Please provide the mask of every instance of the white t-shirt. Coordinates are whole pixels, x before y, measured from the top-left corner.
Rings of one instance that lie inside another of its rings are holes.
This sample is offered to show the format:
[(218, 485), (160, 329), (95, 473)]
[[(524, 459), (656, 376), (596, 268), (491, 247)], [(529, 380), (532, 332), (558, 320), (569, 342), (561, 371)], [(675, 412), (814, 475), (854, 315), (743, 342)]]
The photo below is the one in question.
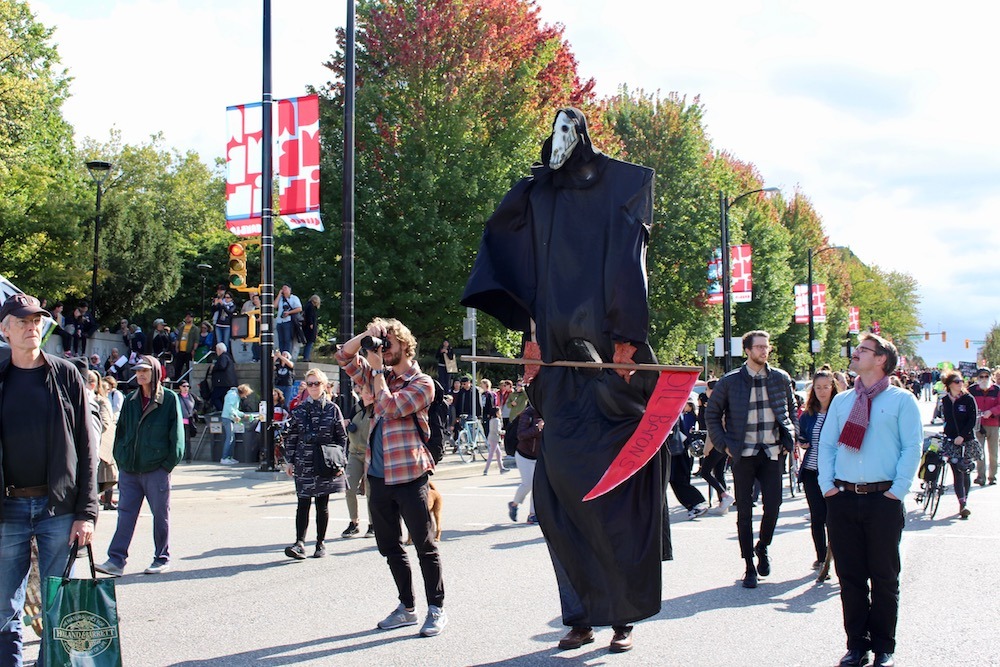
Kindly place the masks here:
[(287, 297), (287, 304), (285, 296), (279, 294), (277, 309), (275, 313), (275, 324), (287, 323), (291, 321), (291, 316), (285, 316), (284, 313), (288, 310), (300, 309), (302, 306), (300, 299), (293, 294)]

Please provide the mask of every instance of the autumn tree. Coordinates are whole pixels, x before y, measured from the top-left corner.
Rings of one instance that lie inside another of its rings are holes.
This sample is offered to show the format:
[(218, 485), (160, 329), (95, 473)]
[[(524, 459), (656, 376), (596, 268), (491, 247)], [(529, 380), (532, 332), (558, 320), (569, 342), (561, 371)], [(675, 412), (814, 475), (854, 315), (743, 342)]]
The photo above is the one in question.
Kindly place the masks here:
[[(550, 130), (556, 107), (567, 105), (590, 109), (592, 81), (579, 81), (575, 60), (562, 36), (562, 27), (542, 24), (536, 4), (520, 0), (369, 0), (358, 3), (357, 59), (356, 320), (362, 323), (374, 314), (395, 314), (406, 320), (419, 338), (433, 346), (442, 336), (459, 340), (464, 309), (458, 304), (486, 220), (514, 181), (528, 174), (529, 164), (538, 158), (541, 140)], [(328, 219), (340, 219), (339, 158), (342, 130), (344, 34), (340, 33), (338, 50), (329, 65), (336, 80), (324, 88), (324, 144), (332, 148), (325, 173), (324, 206)], [(479, 331), (496, 346), (512, 340), (492, 318), (482, 318)], [(589, 115), (597, 120), (592, 131), (596, 145), (615, 151), (614, 138), (601, 128), (598, 113)], [(339, 257), (339, 237), (323, 238), (324, 257)], [(298, 234), (279, 249), (279, 264), (297, 251)]]

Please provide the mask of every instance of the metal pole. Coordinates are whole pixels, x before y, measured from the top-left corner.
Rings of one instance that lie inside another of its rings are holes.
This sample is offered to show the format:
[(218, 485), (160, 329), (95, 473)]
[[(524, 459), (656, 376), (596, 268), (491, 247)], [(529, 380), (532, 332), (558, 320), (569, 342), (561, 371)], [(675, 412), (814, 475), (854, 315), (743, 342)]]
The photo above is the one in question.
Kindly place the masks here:
[(98, 313), (96, 304), (98, 284), (99, 254), (99, 240), (101, 220), (101, 205), (102, 191), (101, 182), (97, 180), (96, 213), (95, 218), (92, 281), (90, 307), (95, 323), (98, 317)]
[[(354, 160), (355, 122), (355, 0), (347, 0), (345, 60), (344, 112), (343, 177), (342, 187), (343, 209), (343, 248), (341, 320), (340, 325), (340, 340), (342, 344), (353, 338), (355, 325), (354, 318), (355, 209), (354, 192), (355, 168)], [(344, 414), (349, 414), (351, 399), (351, 388), (350, 379), (342, 368), (340, 374), (340, 404)]]
[(273, 213), (272, 132), (271, 30), (271, 0), (263, 0), (262, 150), (262, 185), (261, 276), (260, 285), (261, 307), (261, 324), (259, 333), (261, 346), (261, 401), (264, 405), (262, 436), (265, 460), (270, 460), (274, 450), (273, 418), (274, 408), (273, 385), (274, 320)]
[(202, 284), (200, 306), (201, 314), (201, 318), (199, 322), (199, 327), (201, 322), (204, 322), (206, 317), (205, 304), (206, 278), (205, 272), (202, 272)]
[(813, 304), (813, 275), (812, 264), (813, 250), (810, 248), (807, 255), (807, 280), (808, 284), (807, 289), (808, 325), (808, 342), (810, 358), (810, 378), (815, 375), (815, 355), (813, 341), (815, 334)]
[(731, 318), (731, 304), (730, 259), (728, 225), (728, 212), (729, 204), (724, 194), (721, 190), (719, 194), (720, 210), (721, 265), (721, 276), (723, 319), (723, 364), (724, 374), (732, 370), (732, 356), (731, 341), (732, 337)]

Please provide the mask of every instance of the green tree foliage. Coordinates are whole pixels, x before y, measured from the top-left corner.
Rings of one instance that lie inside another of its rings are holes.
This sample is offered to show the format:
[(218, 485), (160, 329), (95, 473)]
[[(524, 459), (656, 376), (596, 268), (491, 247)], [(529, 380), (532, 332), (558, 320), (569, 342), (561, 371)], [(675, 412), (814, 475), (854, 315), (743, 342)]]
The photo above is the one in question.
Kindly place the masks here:
[[(569, 104), (587, 108), (592, 82), (580, 83), (574, 59), (562, 37), (562, 29), (543, 25), (533, 3), (507, 0), (368, 1), (358, 4), (356, 305), (358, 326), (376, 314), (399, 315), (425, 344), (443, 337), (459, 340), (464, 310), (458, 302), (486, 220), (514, 181), (527, 174), (557, 108)], [(331, 110), (323, 133), (326, 145), (339, 152), (343, 83), (343, 34), (331, 66), (337, 80), (322, 92)], [(510, 343), (508, 334), (491, 318), (480, 318), (480, 334), (494, 346)], [(605, 135), (598, 122), (594, 130), (596, 144)], [(340, 203), (334, 192), (323, 201)], [(338, 165), (325, 173), (341, 174)]]
[(719, 309), (706, 304), (707, 264), (711, 250), (718, 245), (718, 200), (708, 159), (711, 147), (702, 123), (703, 109), (696, 97), (692, 103), (673, 93), (664, 98), (639, 92), (633, 93), (624, 87), (607, 104), (606, 121), (623, 142), (628, 159), (653, 168), (656, 173), (654, 189), (654, 225), (647, 254), (651, 319), (650, 339), (658, 356), (663, 360), (690, 362), (696, 361), (696, 345), (712, 340), (720, 326)]
[(68, 92), (68, 78), (58, 67), (59, 59), (55, 47), (50, 42), (52, 31), (35, 20), (26, 3), (7, 0), (0, 0), (0, 272), (27, 291), (58, 300), (86, 279), (85, 209), (82, 174), (73, 169), (74, 157), (71, 128), (62, 118), (61, 109)]
[(985, 339), (985, 343), (982, 349), (982, 358), (986, 365), (992, 368), (1000, 367), (1000, 323), (995, 322), (986, 335)]

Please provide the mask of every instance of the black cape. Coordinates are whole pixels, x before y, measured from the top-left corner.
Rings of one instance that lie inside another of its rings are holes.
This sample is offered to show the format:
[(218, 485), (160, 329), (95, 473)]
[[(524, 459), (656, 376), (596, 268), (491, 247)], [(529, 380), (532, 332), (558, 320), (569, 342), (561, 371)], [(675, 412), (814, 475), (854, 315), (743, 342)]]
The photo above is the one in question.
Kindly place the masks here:
[[(645, 254), (652, 214), (653, 170), (612, 159), (591, 149), (584, 125), (584, 143), (577, 146), (569, 162), (556, 172), (546, 167), (548, 144), (543, 148), (543, 165), (532, 166), (532, 176), (515, 184), (488, 222), (462, 301), (499, 319), (506, 327), (528, 333), (533, 319), (543, 360), (612, 360), (616, 341), (627, 341), (636, 347), (635, 362), (656, 362), (648, 341), (648, 314)], [(554, 561), (566, 625), (624, 625), (659, 613), (661, 600), (662, 522), (665, 460), (663, 451), (638, 473), (610, 493), (585, 504), (581, 499), (599, 480), (638, 425), (657, 379), (655, 372), (637, 372), (628, 383), (613, 372), (544, 366), (528, 389), (532, 403), (545, 420), (542, 447), (537, 461), (533, 489), (536, 511)]]

